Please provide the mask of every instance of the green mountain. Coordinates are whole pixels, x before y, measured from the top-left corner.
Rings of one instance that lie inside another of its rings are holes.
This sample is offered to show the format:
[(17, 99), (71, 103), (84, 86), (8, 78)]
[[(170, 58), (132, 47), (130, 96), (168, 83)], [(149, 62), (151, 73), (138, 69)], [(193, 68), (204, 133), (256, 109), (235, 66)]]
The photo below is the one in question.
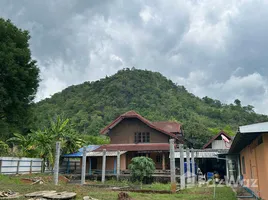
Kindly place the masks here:
[(83, 134), (98, 135), (99, 131), (122, 113), (130, 110), (134, 110), (151, 121), (174, 120), (182, 123), (186, 139), (192, 142), (197, 149), (209, 140), (211, 136), (221, 129), (225, 129), (228, 132), (235, 133), (239, 125), (265, 121), (268, 120), (268, 116), (255, 113), (252, 106), (241, 106), (240, 100), (235, 100), (234, 104), (227, 105), (213, 99), (206, 97), (202, 99), (190, 93), (182, 86), (177, 85), (159, 73), (145, 70), (133, 69), (120, 70), (116, 74), (94, 82), (86, 82), (82, 84), (68, 87), (65, 90), (35, 104), (33, 108), (34, 118), (33, 128), (39, 128), (48, 124), (49, 119), (57, 115), (61, 115), (70, 119), (79, 133)]

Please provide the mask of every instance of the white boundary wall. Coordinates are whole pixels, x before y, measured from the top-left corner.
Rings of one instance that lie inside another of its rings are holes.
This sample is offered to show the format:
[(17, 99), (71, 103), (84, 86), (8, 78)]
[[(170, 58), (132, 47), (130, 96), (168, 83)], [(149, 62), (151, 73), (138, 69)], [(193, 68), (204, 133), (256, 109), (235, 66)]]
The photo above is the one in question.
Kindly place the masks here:
[(0, 157), (0, 174), (22, 174), (37, 173), (41, 173), (42, 171), (42, 165), (43, 159), (37, 158), (32, 158), (20, 157), (22, 158), (16, 157)]

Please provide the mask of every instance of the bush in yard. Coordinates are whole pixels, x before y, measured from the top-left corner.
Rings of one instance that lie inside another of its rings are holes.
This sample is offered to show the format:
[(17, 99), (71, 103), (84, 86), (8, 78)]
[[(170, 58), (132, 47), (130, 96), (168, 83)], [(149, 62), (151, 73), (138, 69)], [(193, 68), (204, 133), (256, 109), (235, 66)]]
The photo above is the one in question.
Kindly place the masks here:
[(136, 157), (132, 159), (130, 164), (129, 165), (129, 169), (131, 170), (131, 174), (134, 181), (138, 181), (142, 184), (143, 181), (145, 177), (151, 177), (155, 169), (155, 164), (153, 160), (151, 158), (145, 157), (141, 156), (143, 157)]

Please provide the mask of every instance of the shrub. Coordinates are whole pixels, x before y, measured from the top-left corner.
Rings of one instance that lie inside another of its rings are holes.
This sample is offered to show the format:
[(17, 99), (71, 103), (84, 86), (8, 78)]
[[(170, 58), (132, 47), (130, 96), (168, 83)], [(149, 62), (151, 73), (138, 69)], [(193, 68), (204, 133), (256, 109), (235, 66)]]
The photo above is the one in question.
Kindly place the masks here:
[(129, 168), (131, 171), (131, 175), (134, 181), (138, 181), (142, 184), (143, 181), (145, 177), (151, 177), (155, 169), (155, 164), (153, 160), (151, 158), (145, 157), (141, 156), (143, 157), (136, 157), (132, 159), (130, 165), (129, 163)]

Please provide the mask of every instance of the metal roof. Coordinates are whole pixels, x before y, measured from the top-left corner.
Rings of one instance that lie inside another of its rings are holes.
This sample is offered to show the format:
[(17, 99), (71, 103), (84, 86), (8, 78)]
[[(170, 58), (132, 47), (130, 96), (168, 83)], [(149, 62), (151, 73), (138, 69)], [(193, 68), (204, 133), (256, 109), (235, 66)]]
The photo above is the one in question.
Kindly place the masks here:
[[(102, 157), (103, 156), (103, 152), (89, 152), (85, 155), (88, 157)], [(106, 156), (109, 156), (107, 157), (112, 156), (117, 156), (117, 151), (107, 151), (106, 154)], [(121, 155), (127, 152), (128, 151), (120, 151), (120, 155)]]
[(268, 122), (264, 122), (262, 123), (258, 123), (249, 125), (241, 126), (240, 126), (238, 131), (234, 139), (230, 149), (229, 152), (230, 153), (238, 153), (260, 135), (264, 133), (268, 133)]
[(106, 149), (107, 153), (109, 151), (118, 151), (116, 150), (125, 151), (169, 151), (170, 147), (169, 143), (139, 143), (137, 144), (111, 144), (103, 145), (98, 148), (95, 150), (93, 151), (103, 151), (103, 149)]
[[(208, 150), (195, 150), (194, 155), (195, 158), (218, 158), (218, 155), (227, 153), (229, 151), (227, 150), (219, 150), (212, 149)], [(175, 158), (180, 158), (180, 152), (176, 151), (178, 152), (175, 152)], [(186, 153), (184, 150), (184, 158), (186, 158)], [(191, 157), (191, 154), (190, 155)]]
[(264, 122), (262, 123), (258, 123), (249, 125), (241, 126), (239, 128), (239, 132), (242, 133), (253, 133), (260, 132), (258, 133), (263, 132), (261, 133), (265, 132), (268, 132), (268, 122)]
[[(61, 157), (74, 157), (72, 158), (78, 157), (82, 157), (83, 155), (83, 147), (79, 149), (78, 152), (67, 154), (66, 154)], [(86, 147), (86, 151), (89, 152), (93, 151), (101, 146), (99, 145), (89, 145)]]

